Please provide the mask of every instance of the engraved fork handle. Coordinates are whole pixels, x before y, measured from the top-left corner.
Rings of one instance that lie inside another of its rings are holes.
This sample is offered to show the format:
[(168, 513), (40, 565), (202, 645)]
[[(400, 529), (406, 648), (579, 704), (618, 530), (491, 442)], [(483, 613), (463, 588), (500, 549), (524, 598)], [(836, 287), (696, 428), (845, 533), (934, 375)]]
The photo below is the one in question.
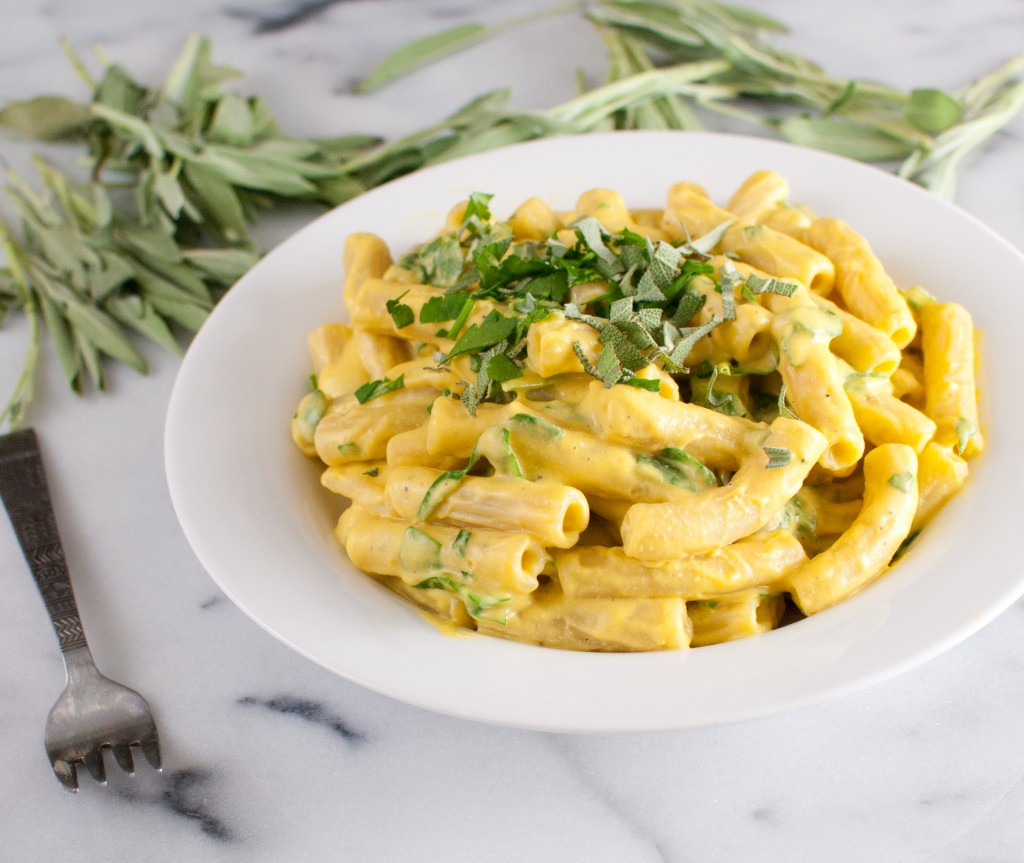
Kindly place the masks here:
[(63, 654), (87, 645), (52, 507), (37, 438), (32, 428), (0, 436), (0, 493), (27, 562), (42, 596)]

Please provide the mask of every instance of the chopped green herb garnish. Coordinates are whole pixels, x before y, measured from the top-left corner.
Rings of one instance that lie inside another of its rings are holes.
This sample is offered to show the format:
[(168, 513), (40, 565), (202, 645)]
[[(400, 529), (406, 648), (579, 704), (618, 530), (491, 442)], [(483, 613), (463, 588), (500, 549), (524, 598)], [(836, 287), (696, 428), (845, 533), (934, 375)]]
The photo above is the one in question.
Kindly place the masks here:
[(458, 317), (466, 305), (471, 305), (473, 299), (469, 294), (460, 291), (432, 297), (425, 302), (421, 308), (419, 317), (420, 323), (429, 323), (453, 321)]
[(787, 387), (784, 381), (780, 387), (777, 404), (778, 415), (784, 417), (792, 419), (799, 419), (789, 407), (786, 399)]
[(920, 531), (912, 531), (903, 541), (895, 552), (891, 561), (890, 565), (894, 564), (904, 556), (911, 545), (917, 539), (921, 532)]
[(517, 424), (522, 430), (528, 430), (536, 432), (542, 437), (550, 439), (557, 439), (563, 436), (563, 430), (552, 422), (534, 414), (522, 413), (518, 413), (511, 416), (507, 422)]
[(374, 467), (368, 470), (363, 472), (365, 476), (366, 475), (372, 478), (376, 478), (379, 474), (379, 470), (380, 470), (378, 466), (374, 466)]
[(417, 520), (422, 521), (427, 521), (436, 509), (458, 486), (467, 474), (475, 465), (479, 458), (475, 449), (465, 468), (441, 472), (429, 487), (422, 500), (417, 512)]
[(489, 207), (489, 203), (493, 196), (492, 194), (475, 192), (471, 193), (465, 210), (462, 217), (462, 223), (465, 224), (475, 217), (481, 221), (485, 222), (491, 220), (491, 213)]
[(768, 457), (767, 468), (772, 469), (782, 468), (790, 464), (792, 460), (793, 454), (788, 448), (768, 446), (764, 446), (762, 449)]
[(412, 573), (426, 571), (437, 570), (441, 569), (441, 546), (440, 542), (419, 528), (408, 526), (404, 532), (399, 548), (398, 557), (400, 563), (405, 570)]
[(888, 483), (903, 493), (908, 493), (910, 489), (915, 481), (915, 477), (913, 473), (909, 471), (904, 471), (890, 476)]
[(979, 430), (977, 426), (972, 420), (965, 418), (958, 418), (954, 426), (957, 439), (957, 453), (961, 455), (963, 454), (970, 440), (977, 434)]
[(714, 228), (706, 234), (699, 238), (690, 241), (687, 245), (687, 250), (698, 255), (708, 255), (721, 240), (725, 233), (733, 224), (733, 220), (727, 220)]
[(467, 546), (472, 536), (471, 532), (465, 529), (460, 529), (453, 542), (452, 548), (455, 553), (461, 557), (465, 556)]
[[(462, 383), (465, 388), (459, 395), (471, 413), (481, 401), (504, 403), (511, 397), (500, 385), (524, 375), (525, 339), (530, 326), (560, 309), (568, 319), (587, 323), (600, 333), (601, 350), (593, 361), (584, 355), (579, 344), (573, 346), (585, 371), (610, 387), (621, 383), (656, 392), (661, 383), (648, 376), (638, 380), (637, 372), (655, 363), (673, 374), (687, 371), (684, 361), (695, 345), (722, 321), (714, 317), (697, 328), (686, 326), (706, 301), (703, 293), (688, 289), (693, 277), (713, 275), (714, 269), (689, 242), (676, 246), (663, 241), (655, 241), (627, 229), (618, 234), (607, 231), (596, 218), (586, 217), (575, 222), (576, 242), (570, 246), (554, 240), (513, 242), (509, 224), (493, 221), (488, 206), (484, 221), (481, 198), (472, 198), (463, 225), (425, 245), (404, 260), (402, 265), (422, 275), (436, 268), (436, 258), (448, 244), (458, 245), (465, 269), (455, 282), (434, 279), (433, 284), (447, 289), (445, 294), (430, 298), (420, 309), (419, 322), (454, 322), (436, 335), (453, 341), (450, 351), (435, 356), (442, 366), (457, 356), (468, 355), (478, 379)], [(569, 297), (574, 285), (607, 284), (606, 292), (581, 304)], [(503, 310), (491, 309), (483, 320), (466, 327), (475, 302), (483, 297), (503, 305)], [(738, 284), (741, 278), (734, 268), (731, 284)]]
[(456, 237), (448, 235), (437, 238), (412, 252), (400, 261), (402, 266), (418, 275), (421, 282), (448, 288), (455, 286), (463, 274), (465, 263), (465, 253)]
[(363, 404), (371, 400), (391, 392), (404, 388), (404, 374), (401, 374), (393, 380), (386, 377), (365, 383), (355, 390), (354, 395), (359, 403)]
[(313, 384), (313, 389), (303, 397), (294, 416), (300, 429), (303, 439), (309, 443), (313, 443), (316, 428), (326, 412), (328, 405), (328, 401), (324, 393), (317, 388), (315, 375), (310, 377)]
[(792, 297), (798, 286), (795, 282), (784, 281), (774, 278), (764, 278), (752, 273), (745, 278), (744, 288), (754, 294), (773, 293), (788, 297)]
[(386, 309), (392, 318), (397, 329), (401, 329), (415, 322), (415, 316), (411, 307), (399, 301), (408, 293), (408, 290), (396, 298), (386, 301)]
[(453, 579), (447, 575), (438, 575), (428, 577), (413, 585), (416, 589), (430, 589), (447, 591), (454, 593), (458, 593), (459, 589)]
[(624, 380), (620, 383), (638, 388), (654, 392), (660, 392), (661, 381), (656, 378), (643, 378), (635, 376)]
[(414, 584), (414, 588), (441, 590), (454, 594), (464, 603), (467, 611), (473, 618), (484, 619), (503, 624), (507, 623), (508, 610), (496, 617), (489, 614), (490, 610), (510, 602), (512, 596), (487, 596), (476, 593), (464, 582), (472, 580), (472, 573), (464, 571), (460, 573), (458, 578), (452, 573), (443, 571), (437, 574), (429, 576)]
[(701, 462), (680, 448), (665, 448), (656, 455), (639, 454), (636, 461), (640, 465), (648, 465), (656, 469), (664, 481), (697, 492), (716, 486), (717, 482), (712, 472)]
[[(485, 612), (499, 605), (510, 602), (511, 596), (494, 597), (490, 596), (483, 596), (467, 592), (464, 596), (468, 613), (475, 618), (485, 618)], [(508, 612), (496, 618), (486, 618), (491, 619), (502, 624), (507, 624)]]
[(462, 329), (472, 312), (474, 301), (471, 296), (464, 294), (457, 294), (462, 297), (461, 305), (451, 327), (439, 330), (437, 335), (441, 337), (448, 338), (453, 340), (457, 338)]
[(516, 327), (517, 321), (515, 317), (506, 316), (495, 310), (491, 310), (481, 323), (471, 325), (457, 341), (447, 355), (447, 359), (466, 353), (478, 352), (494, 345), (511, 335)]
[(706, 363), (695, 377), (691, 377), (691, 394), (692, 402), (709, 408), (725, 415), (736, 416), (747, 416), (747, 411), (740, 397), (733, 391), (716, 389), (715, 385), (720, 375), (732, 377), (732, 370), (728, 363), (712, 365), (708, 376), (704, 370), (710, 364)]
[(492, 381), (503, 382), (521, 377), (523, 373), (519, 365), (506, 354), (496, 354), (488, 359), (485, 369), (487, 375)]
[(918, 286), (914, 286), (904, 291), (903, 295), (910, 308), (916, 312), (920, 313), (925, 306), (933, 304), (937, 302), (936, 298), (922, 287)]
[(501, 430), (501, 440), (502, 444), (501, 461), (500, 465), (496, 465), (496, 468), (500, 470), (504, 474), (518, 478), (524, 478), (524, 474), (518, 457), (511, 444), (511, 435), (509, 427), (503, 427)]

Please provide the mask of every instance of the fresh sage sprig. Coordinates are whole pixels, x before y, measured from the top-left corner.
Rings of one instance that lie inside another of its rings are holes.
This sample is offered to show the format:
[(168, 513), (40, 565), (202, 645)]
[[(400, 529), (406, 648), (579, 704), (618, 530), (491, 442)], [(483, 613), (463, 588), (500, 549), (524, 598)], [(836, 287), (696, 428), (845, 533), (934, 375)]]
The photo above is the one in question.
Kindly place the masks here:
[(505, 31), (542, 18), (578, 10), (579, 2), (572, 2), (520, 16), (497, 25), (487, 26), (477, 23), (463, 24), (413, 41), (391, 55), (360, 82), (358, 89), (363, 93), (371, 92), (394, 79), (411, 73), (435, 60), (481, 43)]
[(50, 140), (83, 140), (88, 149), (87, 161), (92, 179), (113, 186), (119, 182), (134, 190), (135, 217), (143, 223), (162, 221), (222, 246), (255, 246), (247, 226), (270, 196), (335, 205), (364, 190), (337, 167), (350, 157), (379, 142), (370, 136), (351, 136), (321, 141), (296, 138), (283, 134), (264, 102), (257, 96), (246, 97), (224, 87), (241, 73), (213, 64), (209, 40), (195, 35), (188, 38), (171, 72), (160, 88), (150, 89), (134, 80), (122, 67), (107, 60), (101, 78), (94, 80), (81, 60), (65, 45), (73, 64), (93, 94), (87, 105), (54, 95), (13, 103), (0, 110), (0, 125), (31, 138)]
[(107, 356), (145, 373), (147, 362), (127, 332), (131, 330), (169, 350), (179, 350), (176, 330), (196, 331), (225, 290), (258, 259), (248, 249), (180, 246), (170, 224), (157, 219), (146, 224), (116, 208), (110, 193), (101, 183), (79, 184), (41, 160), (36, 161), (44, 191), (38, 191), (13, 173), (9, 175), (8, 192), (20, 217), (21, 237), (0, 223), (0, 237), (9, 268), (0, 272), (0, 285), (33, 319), (26, 369), (2, 415), (16, 427), (32, 397), (34, 371), (39, 349), (40, 323), (44, 324), (69, 386), (80, 392), (86, 379), (99, 390), (105, 386), (102, 357)]
[[(766, 131), (766, 127), (793, 142), (868, 162), (892, 163), (900, 175), (949, 198), (955, 194), (955, 172), (964, 156), (995, 134), (1024, 107), (1024, 54), (951, 94), (931, 87), (907, 92), (868, 80), (834, 78), (813, 60), (775, 46), (771, 36), (786, 31), (784, 24), (751, 10), (700, 0), (597, 0), (577, 9), (599, 29), (609, 52), (608, 83), (579, 97), (597, 112), (579, 114), (567, 105), (535, 114), (490, 115), (488, 128), (470, 126), (446, 131), (459, 134), (458, 152), (473, 151), (493, 138), (518, 139), (563, 131), (586, 132), (598, 128), (703, 128), (700, 118), (713, 111)], [(387, 59), (370, 75), (376, 87), (418, 65), (412, 62), (416, 42), (400, 50), (405, 60), (405, 69)], [(420, 58), (425, 63), (441, 56), (438, 46), (447, 44), (448, 53), (463, 49), (457, 40), (445, 41), (445, 31), (432, 37), (433, 52)], [(425, 157), (424, 164), (445, 157), (447, 148), (436, 140), (437, 149)], [(671, 73), (676, 68), (689, 70), (684, 83)]]
[(237, 94), (223, 86), (239, 74), (212, 62), (209, 41), (197, 36), (189, 38), (169, 75), (160, 88), (147, 88), (105, 57), (102, 77), (94, 81), (83, 62), (68, 49), (72, 63), (92, 92), (88, 104), (53, 95), (12, 103), (0, 110), (0, 124), (23, 136), (48, 141), (83, 141), (89, 182), (84, 184), (37, 158), (40, 189), (8, 170), (6, 187), (21, 230), (0, 224), (6, 268), (0, 270), (0, 313), (20, 306), (32, 317), (24, 369), (0, 418), (16, 427), (32, 397), (42, 327), (46, 329), (68, 383), (79, 392), (88, 380), (98, 389), (104, 388), (104, 356), (144, 372), (147, 364), (130, 331), (171, 350), (178, 350), (179, 333), (196, 331), (225, 290), (258, 260), (260, 252), (249, 228), (260, 209), (275, 200), (304, 200), (332, 206), (361, 192), (365, 187), (337, 167), (378, 140), (359, 135), (318, 142), (284, 136), (261, 99)]

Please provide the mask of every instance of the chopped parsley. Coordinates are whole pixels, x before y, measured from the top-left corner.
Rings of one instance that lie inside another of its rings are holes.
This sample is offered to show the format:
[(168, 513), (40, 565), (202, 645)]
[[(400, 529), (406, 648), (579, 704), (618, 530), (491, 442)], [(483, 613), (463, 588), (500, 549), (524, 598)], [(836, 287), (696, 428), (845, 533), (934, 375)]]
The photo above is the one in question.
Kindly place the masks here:
[(400, 374), (394, 379), (390, 379), (386, 377), (368, 382), (355, 389), (354, 396), (361, 405), (371, 400), (391, 392), (404, 388), (404, 374)]
[(506, 316), (495, 310), (491, 310), (480, 324), (472, 324), (458, 340), (446, 356), (446, 360), (465, 353), (478, 353), (497, 344), (511, 335), (516, 327), (517, 321), (516, 317)]
[(415, 322), (415, 315), (411, 307), (399, 301), (409, 292), (407, 291), (397, 298), (391, 299), (386, 302), (386, 309), (392, 318), (397, 329), (401, 329)]
[(425, 302), (421, 308), (419, 318), (421, 323), (431, 323), (453, 321), (458, 318), (464, 307), (472, 304), (472, 297), (462, 291), (449, 293), (431, 298)]

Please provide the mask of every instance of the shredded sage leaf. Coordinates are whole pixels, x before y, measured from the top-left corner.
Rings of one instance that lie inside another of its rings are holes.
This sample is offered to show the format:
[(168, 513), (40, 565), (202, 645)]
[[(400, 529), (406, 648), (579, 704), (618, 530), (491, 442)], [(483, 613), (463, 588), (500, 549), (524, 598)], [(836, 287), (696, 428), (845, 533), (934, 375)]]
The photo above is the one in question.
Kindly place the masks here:
[(909, 471), (904, 471), (893, 475), (888, 479), (888, 483), (903, 493), (908, 493), (910, 489), (915, 481), (915, 475)]
[(775, 469), (787, 466), (792, 462), (793, 453), (788, 448), (768, 446), (764, 446), (762, 449), (768, 457), (768, 461), (766, 467), (770, 469)]

